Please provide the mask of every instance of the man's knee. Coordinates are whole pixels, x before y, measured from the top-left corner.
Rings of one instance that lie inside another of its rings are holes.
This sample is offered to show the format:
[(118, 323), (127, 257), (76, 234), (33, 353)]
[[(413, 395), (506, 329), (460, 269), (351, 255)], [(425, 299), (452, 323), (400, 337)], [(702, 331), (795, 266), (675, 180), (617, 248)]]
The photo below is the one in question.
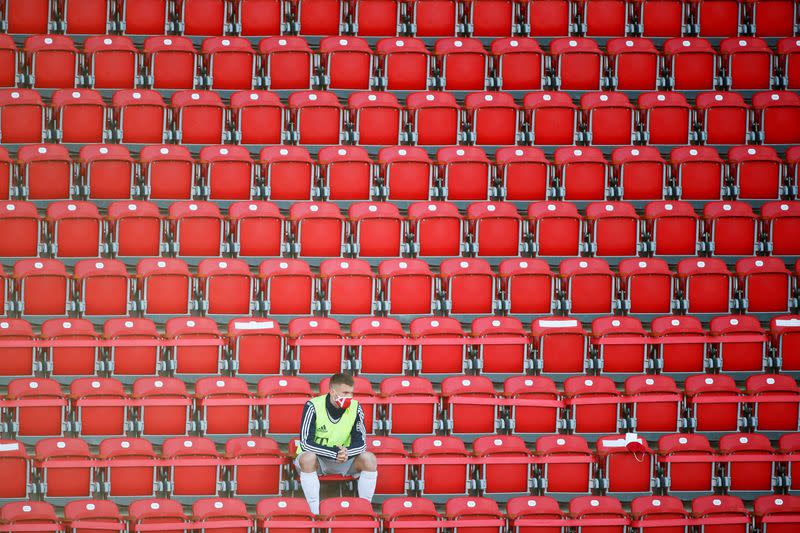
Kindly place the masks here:
[(317, 469), (317, 457), (315, 453), (309, 452), (303, 452), (298, 458), (298, 462), (302, 471), (305, 472), (315, 472)]
[(373, 453), (369, 452), (364, 452), (358, 456), (357, 465), (359, 471), (377, 471), (377, 458)]

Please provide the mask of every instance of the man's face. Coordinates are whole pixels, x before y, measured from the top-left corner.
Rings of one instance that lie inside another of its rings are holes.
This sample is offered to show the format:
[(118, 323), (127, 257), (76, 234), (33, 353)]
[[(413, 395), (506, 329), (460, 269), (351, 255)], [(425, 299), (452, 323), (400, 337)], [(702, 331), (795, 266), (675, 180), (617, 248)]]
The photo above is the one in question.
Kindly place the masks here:
[(349, 399), (353, 399), (353, 386), (342, 384), (338, 384), (331, 387), (330, 391), (331, 397), (331, 402), (335, 405), (341, 408), (345, 408), (349, 406)]

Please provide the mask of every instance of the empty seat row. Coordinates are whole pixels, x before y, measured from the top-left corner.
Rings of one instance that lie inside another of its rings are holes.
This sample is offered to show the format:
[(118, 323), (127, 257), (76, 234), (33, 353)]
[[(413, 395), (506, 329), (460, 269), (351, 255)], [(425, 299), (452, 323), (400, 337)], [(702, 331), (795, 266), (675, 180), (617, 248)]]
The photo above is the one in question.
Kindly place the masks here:
[(176, 258), (147, 258), (139, 260), (134, 276), (120, 260), (102, 258), (77, 261), (72, 273), (56, 258), (19, 259), (8, 274), (0, 267), (0, 314), (31, 317), (77, 313), (84, 316), (185, 315), (193, 311), (214, 316), (235, 315), (311, 315), (427, 315), (433, 313), (461, 316), (487, 314), (536, 315), (559, 314), (582, 315), (619, 313), (637, 315), (669, 314), (786, 313), (797, 309), (798, 271), (791, 272), (779, 258), (741, 258), (733, 274), (719, 258), (688, 258), (680, 261), (673, 271), (661, 258), (638, 258), (621, 261), (616, 274), (602, 258), (563, 259), (555, 273), (543, 259), (506, 259), (494, 271), (486, 260), (477, 258), (445, 258), (435, 274), (424, 260), (411, 258), (383, 260), (375, 273), (368, 262), (354, 258), (323, 260), (315, 274), (304, 260), (285, 258), (263, 260), (255, 275), (246, 261), (234, 258), (204, 259), (193, 274), (183, 260)]
[[(648, 435), (688, 431), (712, 436), (725, 431), (797, 432), (800, 391), (794, 378), (784, 374), (750, 374), (742, 391), (728, 374), (698, 374), (687, 377), (682, 391), (668, 375), (632, 375), (626, 378), (622, 392), (608, 376), (574, 375), (563, 381), (563, 392), (546, 376), (515, 376), (506, 379), (499, 393), (488, 376), (456, 375), (461, 366), (451, 360), (437, 361), (433, 346), (420, 351), (421, 358), (413, 363), (431, 376), (451, 367), (436, 393), (430, 380), (421, 376), (399, 376), (383, 378), (378, 396), (368, 378), (355, 376), (355, 398), (363, 405), (366, 432), (403, 437), (439, 434), (462, 436), (485, 434), (515, 434), (529, 437), (541, 433), (572, 433), (582, 435), (637, 431)], [(302, 406), (314, 395), (306, 379), (294, 376), (262, 377), (253, 391), (244, 378), (215, 375), (196, 379), (192, 397), (181, 379), (196, 377), (215, 367), (213, 358), (198, 362), (204, 350), (195, 346), (180, 346), (165, 366), (177, 368), (176, 377), (140, 377), (133, 382), (130, 394), (119, 380), (107, 377), (74, 378), (67, 397), (53, 378), (19, 378), (9, 381), (3, 429), (5, 435), (29, 438), (52, 436), (142, 436), (146, 438), (191, 435), (225, 438), (232, 435), (266, 435), (283, 439), (299, 434)], [(143, 374), (162, 364), (153, 356), (136, 362), (135, 353), (155, 353), (154, 347), (113, 347), (110, 362), (118, 364), (121, 379), (138, 364)], [(241, 336), (232, 341), (250, 347), (237, 361), (250, 368), (284, 365), (280, 353), (259, 364), (252, 351), (259, 342), (264, 346), (269, 336)], [(380, 362), (381, 352), (389, 358), (403, 350), (402, 345), (362, 349), (362, 361), (374, 371), (381, 367), (390, 373), (402, 358)], [(513, 349), (481, 346), (484, 362), (495, 370), (522, 366)], [(307, 369), (308, 375), (325, 375), (325, 357), (338, 363), (322, 350), (305, 347), (302, 356), (287, 365)], [(64, 349), (55, 347), (49, 365), (61, 372), (72, 370), (77, 377), (87, 361), (69, 360)], [(617, 367), (625, 366), (620, 344), (613, 353), (606, 345), (606, 362)], [(286, 339), (272, 335), (273, 344), (280, 344)], [(321, 394), (327, 391), (327, 377), (320, 385)], [(67, 332), (57, 339), (78, 339)], [(263, 375), (242, 373), (252, 378)]]
[[(410, 454), (399, 439), (385, 436), (367, 436), (367, 449), (378, 457), (379, 482), (375, 493), (380, 497), (407, 495), (431, 496), (479, 494), (500, 499), (533, 493), (558, 497), (591, 493), (595, 489), (619, 497), (661, 493), (676, 496), (719, 492), (747, 496), (798, 489), (791, 479), (800, 449), (799, 433), (783, 435), (776, 450), (764, 434), (736, 433), (721, 435), (716, 450), (702, 435), (672, 434), (659, 437), (657, 450), (649, 447), (646, 439), (631, 433), (599, 437), (594, 452), (583, 437), (575, 435), (545, 435), (537, 438), (532, 449), (517, 435), (495, 435), (476, 438), (470, 452), (460, 438), (452, 436), (429, 436), (413, 439)], [(215, 496), (244, 497), (286, 494), (297, 491), (296, 477), (289, 466), (296, 449), (295, 441), (290, 442), (288, 458), (271, 438), (249, 436), (229, 438), (221, 454), (212, 440), (201, 437), (176, 437), (165, 439), (158, 454), (147, 439), (128, 437), (106, 438), (99, 443), (98, 453), (93, 453), (84, 439), (64, 437), (40, 439), (35, 446), (35, 462), (21, 442), (4, 440), (0, 458), (8, 474), (4, 487), (4, 498), (34, 497), (54, 498), (109, 497), (113, 500), (159, 496), (178, 498)]]
[(583, 94), (577, 107), (566, 92), (527, 93), (520, 107), (509, 93), (469, 93), (462, 108), (450, 92), (411, 93), (403, 107), (392, 93), (352, 93), (344, 107), (334, 93), (318, 91), (295, 92), (288, 98), (288, 108), (275, 94), (265, 91), (243, 91), (232, 94), (228, 107), (217, 93), (209, 91), (179, 91), (172, 95), (171, 107), (167, 107), (159, 93), (149, 90), (117, 90), (109, 106), (96, 91), (88, 89), (57, 90), (47, 106), (37, 91), (30, 89), (0, 89), (0, 139), (6, 144), (52, 142), (75, 143), (121, 143), (243, 144), (330, 145), (349, 144), (393, 146), (400, 143), (433, 146), (464, 144), (484, 146), (526, 145), (621, 145), (682, 146), (692, 142), (713, 145), (740, 145), (751, 141), (780, 145), (800, 142), (800, 95), (789, 92), (756, 93), (751, 108), (738, 93), (701, 93), (694, 108), (680, 92), (641, 93), (635, 107), (624, 94), (615, 92)]
[(37, 0), (27, 3), (23, 0), (9, 0), (3, 12), (3, 28), (11, 33), (42, 33), (56, 31), (78, 34), (124, 33), (129, 35), (176, 33), (187, 35), (330, 35), (393, 36), (397, 35), (436, 36), (472, 35), (481, 37), (514, 35), (551, 36), (582, 34), (597, 36), (643, 35), (663, 37), (696, 34), (707, 36), (733, 36), (737, 35), (784, 36), (796, 33), (797, 7), (792, 1), (673, 1), (669, 2), (610, 0), (601, 5), (581, 0), (558, 0), (551, 3), (539, 0), (445, 0), (434, 2), (415, 0), (388, 0), (377, 4), (363, 0), (145, 0), (138, 2), (124, 2), (117, 0)]
[(204, 146), (195, 158), (185, 145), (148, 145), (134, 157), (124, 145), (84, 145), (74, 158), (63, 144), (39, 144), (20, 147), (14, 159), (0, 146), (0, 199), (57, 200), (73, 199), (102, 200), (294, 200), (386, 200), (393, 202), (420, 200), (507, 200), (511, 201), (564, 200), (573, 201), (678, 199), (695, 202), (723, 199), (775, 199), (796, 197), (800, 149), (791, 146), (781, 158), (774, 148), (763, 146), (734, 146), (724, 159), (714, 147), (675, 147), (665, 159), (655, 147), (633, 146), (615, 148), (608, 159), (599, 148), (585, 146), (556, 148), (552, 160), (538, 147), (507, 147), (498, 149), (491, 160), (481, 147), (440, 147), (433, 158), (421, 147), (383, 147), (374, 158), (363, 147), (342, 145), (323, 147), (313, 159), (307, 149), (298, 146), (264, 147), (255, 158), (244, 146), (222, 145)]
[(292, 90), (310, 89), (416, 91), (431, 89), (451, 91), (564, 89), (569, 90), (698, 90), (729, 89), (740, 90), (797, 89), (800, 85), (796, 64), (800, 61), (800, 39), (784, 38), (773, 51), (763, 39), (749, 36), (722, 40), (717, 51), (706, 39), (693, 37), (668, 39), (660, 51), (649, 38), (610, 39), (603, 51), (594, 39), (582, 37), (554, 39), (546, 53), (533, 38), (510, 38), (494, 40), (488, 51), (478, 39), (460, 38), (439, 39), (430, 51), (423, 41), (411, 38), (381, 39), (373, 50), (365, 40), (355, 37), (327, 37), (314, 51), (303, 37), (264, 38), (255, 50), (249, 40), (239, 37), (217, 37), (205, 39), (198, 53), (190, 39), (177, 36), (149, 37), (139, 51), (130, 38), (119, 36), (89, 37), (80, 52), (71, 38), (59, 35), (37, 35), (28, 37), (19, 52), (10, 36), (0, 36), (0, 87), (129, 89), (133, 88), (243, 90), (253, 89)]

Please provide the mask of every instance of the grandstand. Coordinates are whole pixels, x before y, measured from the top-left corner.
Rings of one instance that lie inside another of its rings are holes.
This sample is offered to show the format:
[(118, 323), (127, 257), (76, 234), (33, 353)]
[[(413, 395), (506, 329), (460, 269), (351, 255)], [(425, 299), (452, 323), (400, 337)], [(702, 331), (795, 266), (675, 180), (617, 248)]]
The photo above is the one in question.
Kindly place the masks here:
[[(800, 4), (789, 0), (0, 0), (0, 532), (315, 532), (626, 533), (789, 533), (800, 525), (800, 304)], [(311, 514), (292, 465), (304, 402), (328, 389), (327, 376), (351, 373), (380, 476), (373, 504), (357, 498), (352, 478), (331, 477), (318, 516)]]

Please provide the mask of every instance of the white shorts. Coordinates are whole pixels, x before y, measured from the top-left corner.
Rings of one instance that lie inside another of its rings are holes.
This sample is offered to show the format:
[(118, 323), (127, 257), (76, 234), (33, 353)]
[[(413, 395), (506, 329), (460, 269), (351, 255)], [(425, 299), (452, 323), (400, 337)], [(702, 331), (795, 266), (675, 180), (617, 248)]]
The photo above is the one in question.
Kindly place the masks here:
[[(353, 476), (357, 476), (357, 472), (354, 465), (355, 457), (348, 458), (345, 462), (340, 463), (333, 459), (317, 456), (317, 475), (332, 475)], [(301, 470), (299, 463), (299, 456), (294, 459), (294, 464), (299, 473)]]

